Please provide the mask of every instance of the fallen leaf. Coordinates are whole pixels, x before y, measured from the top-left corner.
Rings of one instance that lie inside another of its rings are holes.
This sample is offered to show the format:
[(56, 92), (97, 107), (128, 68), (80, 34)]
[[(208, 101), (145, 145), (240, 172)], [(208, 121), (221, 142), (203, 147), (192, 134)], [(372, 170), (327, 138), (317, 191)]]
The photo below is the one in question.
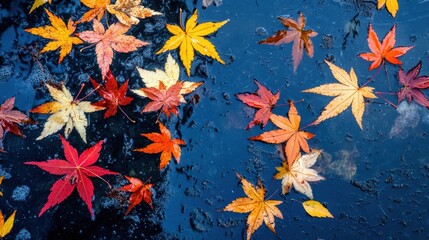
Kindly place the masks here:
[(40, 53), (43, 53), (49, 51), (54, 51), (60, 48), (60, 54), (58, 64), (71, 52), (73, 44), (77, 45), (83, 43), (79, 38), (72, 36), (76, 28), (75, 24), (70, 18), (69, 20), (67, 26), (63, 20), (52, 13), (49, 10), (45, 9), (46, 12), (52, 25), (50, 26), (44, 26), (35, 28), (25, 29), (25, 31), (35, 35), (41, 36), (41, 37), (52, 40), (51, 42), (47, 43)]
[(78, 22), (88, 22), (95, 18), (99, 21), (101, 20), (107, 7), (110, 3), (110, 0), (80, 0), (82, 4), (89, 8), (90, 8), (81, 18)]
[(429, 101), (420, 90), (429, 88), (429, 76), (418, 76), (421, 68), (422, 62), (420, 62), (405, 74), (401, 67), (398, 74), (399, 81), (403, 86), (398, 92), (397, 94), (399, 102), (406, 98), (409, 103), (414, 99), (418, 103), (424, 107), (429, 108)]
[(168, 88), (161, 82), (159, 82), (159, 88), (152, 87), (148, 88), (141, 88), (140, 90), (152, 101), (148, 103), (142, 111), (142, 113), (156, 111), (161, 110), (162, 113), (166, 114), (167, 117), (170, 117), (171, 114), (178, 115), (178, 106), (180, 106), (180, 99), (181, 95), (180, 92), (182, 88), (183, 84), (180, 82), (175, 83), (175, 84)]
[[(155, 69), (155, 71), (151, 71), (147, 70), (137, 67), (137, 69), (142, 80), (146, 87), (147, 88), (159, 88), (161, 82), (167, 88), (169, 88), (175, 84), (179, 82), (180, 71), (179, 66), (170, 54), (168, 54), (167, 60), (165, 64), (164, 71), (159, 69)], [(205, 82), (200, 82), (182, 81), (182, 87), (180, 91), (180, 102), (186, 102), (183, 96), (184, 95), (192, 93), (195, 89)], [(132, 90), (133, 92), (142, 97), (147, 97), (145, 93), (140, 89)]]
[(98, 143), (84, 151), (79, 156), (76, 149), (60, 135), (61, 142), (64, 148), (64, 153), (66, 160), (58, 159), (52, 159), (42, 162), (25, 162), (25, 164), (38, 166), (38, 167), (47, 172), (54, 175), (65, 175), (56, 181), (52, 186), (47, 201), (39, 213), (39, 217), (48, 209), (62, 202), (70, 196), (76, 187), (80, 197), (87, 206), (92, 218), (94, 214), (92, 206), (92, 201), (94, 194), (94, 187), (90, 177), (98, 177), (107, 183), (101, 176), (119, 174), (111, 171), (92, 165), (98, 160), (102, 146), (103, 140), (99, 141)]
[(47, 83), (46, 86), (48, 88), (50, 95), (57, 101), (48, 102), (30, 110), (31, 113), (48, 114), (52, 114), (44, 125), (44, 128), (41, 134), (36, 140), (40, 140), (50, 135), (59, 131), (64, 126), (66, 126), (64, 134), (66, 139), (75, 127), (85, 144), (86, 142), (86, 128), (88, 124), (85, 114), (86, 113), (97, 111), (105, 109), (104, 107), (94, 106), (88, 101), (80, 101), (72, 97), (70, 92), (63, 84), (58, 88), (55, 86)]
[(177, 163), (180, 163), (181, 149), (179, 145), (184, 145), (186, 144), (183, 140), (179, 139), (171, 139), (170, 131), (161, 123), (159, 123), (160, 133), (154, 133), (140, 134), (143, 136), (154, 142), (143, 148), (135, 149), (134, 151), (142, 152), (150, 154), (154, 154), (161, 153), (160, 160), (160, 170), (167, 166), (173, 155)]
[(116, 16), (119, 21), (123, 24), (127, 26), (135, 25), (139, 23), (139, 18), (143, 19), (146, 18), (151, 17), (155, 15), (161, 15), (161, 13), (152, 10), (141, 5), (141, 0), (116, 0), (115, 4), (107, 5), (107, 11)]
[(180, 46), (179, 54), (188, 76), (190, 76), (190, 70), (192, 62), (194, 58), (194, 50), (205, 56), (213, 58), (222, 64), (224, 64), (224, 62), (219, 56), (214, 45), (209, 41), (203, 38), (203, 37), (213, 33), (229, 21), (229, 20), (214, 23), (212, 22), (208, 22), (197, 25), (198, 12), (196, 9), (192, 16), (187, 21), (184, 29), (181, 23), (180, 27), (176, 25), (166, 24), (167, 30), (174, 35), (164, 45), (156, 54), (160, 54), (169, 50), (174, 50)]
[(311, 187), (308, 182), (311, 182), (323, 180), (325, 179), (317, 174), (316, 170), (309, 168), (314, 165), (320, 155), (321, 151), (313, 149), (309, 154), (299, 155), (292, 165), (290, 165), (284, 160), (281, 167), (276, 167), (277, 171), (276, 175), (273, 177), (276, 179), (282, 179), (282, 194), (287, 194), (293, 186), (296, 191), (297, 191), (305, 195), (311, 199), (313, 199), (313, 195)]
[(283, 25), (288, 29), (286, 30), (279, 30), (275, 35), (271, 36), (266, 39), (259, 42), (259, 44), (264, 44), (277, 45), (289, 43), (293, 41), (292, 51), (292, 55), (294, 68), (295, 73), (302, 59), (303, 53), (303, 48), (311, 59), (314, 54), (314, 49), (313, 44), (310, 38), (317, 36), (318, 33), (310, 29), (304, 29), (306, 22), (305, 15), (301, 12), (297, 22), (291, 18), (279, 17), (279, 19)]
[(30, 15), (35, 9), (36, 9), (46, 3), (49, 2), (50, 5), (52, 2), (52, 0), (35, 0), (29, 12)]
[(129, 205), (126, 214), (127, 216), (131, 210), (136, 206), (141, 203), (142, 199), (143, 200), (153, 209), (152, 202), (152, 186), (155, 184), (151, 184), (143, 183), (140, 179), (131, 177), (125, 176), (128, 180), (130, 184), (124, 186), (119, 189), (120, 190), (132, 193), (129, 200)]
[(3, 138), (5, 133), (8, 131), (18, 136), (23, 137), (25, 137), (24, 136), (19, 128), (18, 124), (27, 123), (31, 123), (32, 121), (23, 113), (17, 110), (13, 110), (15, 101), (15, 97), (12, 97), (8, 99), (0, 106), (0, 143)]
[(307, 153), (311, 151), (308, 145), (307, 140), (313, 138), (314, 134), (301, 130), (300, 131), (300, 126), (301, 118), (297, 111), (293, 102), (289, 100), (290, 108), (288, 114), (288, 118), (274, 114), (270, 114), (270, 119), (273, 123), (275, 125), (281, 129), (278, 129), (262, 133), (261, 135), (249, 138), (252, 140), (256, 140), (260, 141), (274, 144), (278, 144), (286, 142), (284, 149), (287, 159), (289, 165), (293, 164), (299, 154), (301, 149)]
[(381, 44), (377, 35), (373, 29), (371, 24), (369, 24), (368, 37), (368, 45), (371, 51), (372, 52), (362, 53), (358, 55), (366, 61), (371, 61), (373, 62), (368, 70), (373, 70), (383, 64), (387, 61), (395, 65), (400, 65), (403, 63), (397, 58), (403, 55), (413, 47), (399, 47), (393, 48), (396, 41), (395, 37), (396, 25), (394, 25), (387, 35), (384, 38)]
[(311, 124), (318, 124), (326, 119), (334, 117), (341, 113), (351, 105), (352, 112), (360, 128), (362, 129), (362, 118), (365, 108), (364, 98), (377, 98), (373, 93), (373, 87), (358, 87), (358, 79), (352, 67), (349, 74), (344, 70), (329, 62), (325, 61), (328, 65), (334, 77), (339, 83), (326, 84), (310, 89), (302, 91), (305, 92), (314, 93), (329, 96), (335, 96), (335, 98), (326, 106), (321, 114), (316, 121)]
[(279, 99), (280, 95), (279, 90), (274, 94), (264, 86), (258, 82), (259, 81), (254, 80), (255, 84), (258, 86), (258, 90), (254, 93), (247, 93), (237, 94), (236, 97), (241, 101), (247, 105), (254, 108), (258, 109), (255, 114), (253, 120), (248, 124), (247, 129), (251, 128), (255, 125), (261, 124), (264, 128), (268, 122), (270, 116), (273, 108)]
[(0, 238), (2, 238), (2, 239), (7, 235), (9, 234), (13, 227), (15, 219), (16, 209), (9, 218), (8, 218), (5, 223), (5, 218), (1, 210), (0, 211)]
[(302, 204), (305, 210), (309, 215), (313, 217), (324, 218), (334, 218), (327, 208), (324, 207), (320, 202), (313, 200), (308, 200), (302, 203)]
[[(1, 185), (4, 179), (4, 176), (1, 176), (0, 179), (0, 185)], [(0, 192), (0, 196), (3, 196), (3, 192), (1, 190)]]
[(250, 212), (247, 218), (247, 229), (246, 233), (247, 237), (247, 240), (250, 240), (251, 236), (262, 224), (263, 221), (267, 227), (273, 232), (275, 233), (275, 217), (283, 219), (282, 213), (276, 206), (282, 203), (282, 201), (274, 200), (265, 200), (265, 196), (266, 190), (259, 181), (256, 187), (245, 179), (241, 175), (237, 174), (241, 181), (243, 190), (248, 197), (239, 198), (233, 201), (224, 208), (224, 211), (230, 211), (240, 213), (245, 213)]
[(118, 84), (115, 77), (113, 75), (110, 70), (107, 73), (105, 86), (98, 84), (94, 79), (90, 78), (90, 80), (93, 86), (104, 100), (99, 101), (91, 104), (99, 107), (108, 108), (104, 115), (105, 119), (112, 116), (116, 115), (118, 107), (123, 106), (130, 104), (133, 98), (126, 96), (128, 88), (128, 79), (118, 88)]
[(377, 3), (377, 8), (380, 9), (385, 5), (388, 12), (394, 17), (396, 17), (397, 12), (399, 8), (398, 1), (399, 0), (378, 0)]
[(118, 51), (116, 52), (126, 53), (134, 51), (139, 47), (144, 46), (149, 44), (148, 42), (144, 42), (132, 36), (125, 35), (125, 33), (131, 28), (120, 23), (112, 24), (106, 31), (102, 24), (98, 20), (94, 19), (93, 22), (93, 27), (94, 31), (86, 31), (76, 34), (78, 36), (83, 40), (87, 42), (92, 44), (96, 44), (96, 49), (97, 61), (102, 73), (103, 80), (106, 75), (112, 62), (113, 56), (113, 50)]

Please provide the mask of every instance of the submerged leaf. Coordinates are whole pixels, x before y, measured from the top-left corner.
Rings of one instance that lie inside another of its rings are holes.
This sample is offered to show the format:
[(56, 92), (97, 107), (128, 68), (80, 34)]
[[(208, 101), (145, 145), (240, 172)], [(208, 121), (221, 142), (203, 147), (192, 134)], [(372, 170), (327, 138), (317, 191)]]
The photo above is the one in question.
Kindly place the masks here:
[(406, 73), (404, 72), (402, 68), (399, 68), (398, 77), (399, 75), (399, 82), (404, 86), (397, 92), (398, 100), (399, 102), (406, 98), (409, 103), (414, 99), (418, 103), (424, 107), (429, 108), (429, 101), (425, 95), (423, 94), (421, 90), (429, 88), (429, 76), (418, 76), (421, 68), (422, 62), (420, 61), (419, 63)]

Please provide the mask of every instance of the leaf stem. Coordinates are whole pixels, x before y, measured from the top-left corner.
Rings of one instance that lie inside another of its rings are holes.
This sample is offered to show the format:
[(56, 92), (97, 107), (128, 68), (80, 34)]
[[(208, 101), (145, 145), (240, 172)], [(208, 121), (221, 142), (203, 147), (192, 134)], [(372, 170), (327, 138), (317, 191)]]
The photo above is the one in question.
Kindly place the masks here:
[(117, 106), (121, 112), (125, 115), (127, 119), (133, 123), (136, 123), (136, 121), (131, 119), (125, 112), (121, 107), (122, 106), (118, 105)]
[(185, 30), (183, 26), (182, 19), (182, 10), (180, 7), (179, 16), (179, 23), (182, 30)]
[(73, 102), (78, 102), (81, 100), (78, 101), (77, 99), (81, 93), (85, 85), (86, 84), (82, 83), (80, 89), (77, 94), (73, 100)]
[(383, 61), (383, 63), (385, 71), (388, 84), (390, 92), (392, 89), (389, 76), (386, 64), (385, 65)]
[(386, 98), (381, 95), (382, 94), (377, 94), (377, 93), (376, 91), (376, 95), (380, 97), (384, 100), (390, 105), (396, 109), (397, 109), (397, 106), (390, 101)]
[[(364, 87), (372, 81), (374, 80), (372, 79), (376, 79), (375, 78), (380, 72), (382, 67), (379, 67), (377, 71), (366, 83), (361, 86), (361, 88)], [(383, 64), (384, 66), (384, 61)]]

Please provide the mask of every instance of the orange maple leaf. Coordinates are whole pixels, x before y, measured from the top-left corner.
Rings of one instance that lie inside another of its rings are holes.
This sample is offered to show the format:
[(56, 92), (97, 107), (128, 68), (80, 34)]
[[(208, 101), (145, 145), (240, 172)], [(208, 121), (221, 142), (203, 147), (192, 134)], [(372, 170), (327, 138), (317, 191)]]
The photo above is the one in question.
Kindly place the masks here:
[(368, 52), (359, 54), (359, 56), (367, 61), (371, 61), (373, 62), (368, 70), (373, 70), (383, 64), (387, 61), (395, 65), (402, 65), (401, 61), (397, 58), (403, 55), (413, 47), (399, 47), (393, 48), (396, 41), (395, 37), (396, 25), (394, 25), (384, 38), (382, 44), (379, 40), (377, 35), (373, 29), (370, 23), (368, 33), (368, 45), (371, 51), (372, 52)]
[(100, 21), (104, 14), (106, 10), (108, 5), (110, 4), (110, 0), (81, 0), (81, 3), (87, 7), (90, 8), (81, 18), (78, 22), (79, 23), (84, 22), (88, 22), (95, 18), (99, 21)]
[(181, 149), (179, 145), (184, 145), (186, 144), (183, 140), (179, 139), (171, 139), (171, 135), (169, 130), (161, 123), (159, 123), (160, 133), (154, 133), (140, 134), (143, 136), (154, 142), (143, 148), (135, 149), (134, 151), (142, 152), (150, 154), (154, 154), (161, 153), (160, 162), (160, 170), (167, 166), (173, 155), (177, 163), (180, 163)]
[(131, 210), (143, 200), (153, 209), (152, 200), (152, 187), (154, 184), (143, 183), (140, 179), (132, 177), (125, 176), (130, 183), (130, 184), (124, 186), (119, 189), (120, 190), (132, 193), (129, 199), (129, 205), (127, 211), (125, 215), (128, 215)]
[(292, 101), (289, 100), (290, 108), (288, 114), (288, 118), (274, 114), (270, 114), (270, 119), (276, 126), (280, 128), (272, 131), (265, 132), (258, 136), (252, 137), (248, 140), (258, 140), (264, 142), (275, 144), (278, 144), (286, 142), (284, 150), (286, 154), (288, 165), (292, 166), (294, 162), (299, 155), (301, 148), (304, 152), (309, 153), (310, 149), (306, 140), (314, 137), (314, 134), (301, 130), (300, 129), (300, 124), (301, 118), (296, 109)]
[(161, 112), (167, 115), (169, 118), (171, 114), (178, 115), (178, 111), (177, 107), (180, 106), (180, 100), (182, 96), (180, 93), (182, 88), (183, 82), (178, 82), (168, 88), (161, 82), (159, 82), (159, 88), (151, 87), (147, 88), (143, 88), (139, 89), (152, 101), (146, 105), (142, 112), (148, 112), (157, 111), (161, 109)]

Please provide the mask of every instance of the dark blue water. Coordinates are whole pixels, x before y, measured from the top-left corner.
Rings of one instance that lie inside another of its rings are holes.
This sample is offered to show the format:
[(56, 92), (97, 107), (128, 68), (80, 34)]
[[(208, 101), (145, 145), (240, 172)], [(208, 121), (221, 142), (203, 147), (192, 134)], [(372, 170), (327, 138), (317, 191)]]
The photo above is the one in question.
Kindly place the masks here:
[[(155, 183), (154, 210), (142, 203), (127, 216), (123, 215), (127, 208), (108, 196), (110, 191), (104, 183), (94, 179), (96, 191), (93, 203), (96, 217), (92, 221), (85, 206), (76, 193), (40, 217), (36, 217), (47, 198), (51, 186), (58, 178), (31, 166), (23, 165), (24, 161), (39, 161), (64, 156), (58, 137), (54, 135), (40, 141), (35, 140), (40, 133), (47, 116), (31, 115), (39, 124), (22, 127), (25, 139), (8, 134), (3, 142), (6, 153), (0, 153), (0, 174), (7, 177), (0, 187), (4, 194), (0, 201), (0, 209), (8, 216), (17, 208), (15, 227), (7, 238), (34, 239), (244, 239), (246, 214), (223, 212), (223, 208), (233, 200), (245, 196), (234, 173), (238, 172), (254, 184), (260, 178), (267, 189), (267, 196), (285, 201), (280, 207), (285, 219), (276, 219), (277, 236), (263, 225), (253, 235), (254, 239), (423, 239), (429, 238), (428, 205), (429, 150), (428, 146), (429, 111), (417, 105), (400, 105), (399, 112), (380, 98), (368, 103), (363, 118), (363, 130), (359, 129), (350, 110), (307, 130), (317, 135), (309, 141), (310, 147), (325, 151), (315, 167), (327, 180), (311, 184), (315, 198), (327, 206), (335, 219), (319, 219), (308, 217), (299, 203), (290, 199), (306, 200), (305, 196), (294, 192), (281, 197), (280, 182), (272, 178), (282, 159), (274, 145), (248, 141), (247, 138), (275, 128), (271, 123), (262, 130), (258, 127), (245, 131), (254, 111), (235, 99), (235, 93), (255, 92), (254, 78), (281, 95), (279, 104), (287, 103), (288, 99), (305, 101), (296, 104), (303, 126), (313, 121), (332, 98), (300, 92), (305, 89), (335, 81), (323, 60), (328, 59), (347, 71), (353, 66), (362, 85), (376, 72), (368, 72), (369, 63), (357, 57), (358, 53), (370, 51), (367, 45), (367, 26), (371, 22), (380, 39), (397, 23), (396, 46), (415, 46), (401, 58), (404, 69), (408, 70), (422, 60), (421, 75), (429, 75), (428, 22), (429, 1), (399, 1), (400, 8), (395, 20), (384, 9), (376, 11), (374, 2), (366, 1), (231, 1), (225, 0), (221, 6), (202, 9), (200, 1), (158, 1), (143, 3), (165, 15), (143, 20), (127, 33), (153, 44), (130, 54), (116, 54), (111, 68), (120, 83), (130, 78), (130, 90), (143, 87), (135, 66), (151, 70), (163, 67), (167, 54), (155, 55), (170, 35), (164, 28), (165, 23), (178, 23), (180, 7), (189, 15), (196, 7), (199, 11), (199, 22), (231, 20), (210, 38), (226, 64), (222, 65), (197, 55), (189, 79), (181, 65), (181, 79), (206, 82), (191, 95), (198, 95), (201, 101), (181, 106), (180, 119), (174, 117), (164, 122), (175, 135), (186, 141), (180, 165), (172, 162), (163, 172), (158, 170), (159, 159), (157, 155), (148, 155), (130, 151), (150, 143), (139, 134), (158, 130), (156, 124), (157, 113), (140, 114), (147, 101), (136, 97), (132, 104), (123, 108), (139, 123), (131, 124), (121, 114), (104, 121), (102, 112), (90, 114), (90, 123), (87, 129), (88, 145), (84, 144), (75, 131), (68, 139), (80, 151), (102, 139), (106, 139), (98, 165), (123, 174), (145, 179), (152, 177), (151, 182)], [(1, 46), (0, 51), (0, 102), (16, 95), (16, 107), (27, 113), (31, 108), (52, 99), (43, 86), (44, 81), (64, 81), (74, 95), (78, 92), (80, 84), (88, 81), (89, 76), (100, 79), (93, 48), (80, 52), (76, 48), (58, 65), (58, 52), (36, 55), (47, 41), (27, 33), (23, 29), (48, 24), (42, 8), (29, 15), (30, 3), (22, 1), (2, 2), (0, 13)], [(308, 27), (320, 33), (313, 40), (315, 51), (314, 58), (304, 57), (295, 75), (292, 70), (291, 44), (279, 46), (258, 45), (257, 42), (283, 28), (276, 17), (286, 16), (296, 19), (300, 11), (306, 15)], [(77, 1), (55, 1), (45, 7), (64, 19), (80, 17), (87, 9)], [(388, 78), (392, 85), (391, 93), (397, 91), (396, 67), (387, 65), (387, 75), (383, 70), (370, 85), (378, 91), (389, 92)], [(106, 177), (115, 188), (126, 183), (122, 177)], [(12, 192), (29, 188), (29, 192), (20, 199)], [(274, 113), (285, 115), (288, 107), (276, 107)], [(91, 23), (77, 27), (77, 32), (92, 28)], [(352, 20), (358, 26), (351, 31), (349, 27)], [(396, 96), (387, 95), (390, 100), (397, 104)], [(177, 51), (172, 51), (174, 58), (178, 59)]]

